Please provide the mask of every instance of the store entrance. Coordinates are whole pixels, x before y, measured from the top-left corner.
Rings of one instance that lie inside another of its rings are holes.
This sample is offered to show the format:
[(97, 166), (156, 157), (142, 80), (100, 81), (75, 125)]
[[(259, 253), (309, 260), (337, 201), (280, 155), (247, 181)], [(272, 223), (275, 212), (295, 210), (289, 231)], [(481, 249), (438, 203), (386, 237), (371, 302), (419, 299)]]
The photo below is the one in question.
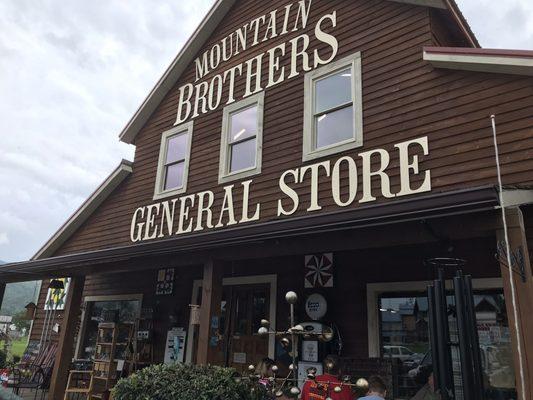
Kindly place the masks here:
[(225, 364), (234, 368), (239, 371), (244, 371), (249, 364), (256, 364), (262, 359), (268, 356), (268, 338), (257, 334), (261, 319), (268, 318), (270, 303), (270, 286), (266, 283), (256, 285), (225, 286), (223, 296), (223, 314), (225, 329), (225, 339), (226, 345)]

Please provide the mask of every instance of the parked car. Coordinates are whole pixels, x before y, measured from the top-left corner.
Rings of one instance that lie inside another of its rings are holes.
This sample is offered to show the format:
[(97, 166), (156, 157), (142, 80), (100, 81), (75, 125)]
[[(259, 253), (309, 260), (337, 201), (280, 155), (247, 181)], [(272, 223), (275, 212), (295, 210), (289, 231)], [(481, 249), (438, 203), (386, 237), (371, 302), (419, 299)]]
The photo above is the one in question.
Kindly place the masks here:
[(416, 353), (404, 346), (394, 345), (387, 345), (383, 347), (383, 353), (384, 357), (388, 357), (395, 358), (401, 360), (403, 364), (407, 361), (412, 362), (418, 360), (418, 362), (423, 359), (423, 354)]

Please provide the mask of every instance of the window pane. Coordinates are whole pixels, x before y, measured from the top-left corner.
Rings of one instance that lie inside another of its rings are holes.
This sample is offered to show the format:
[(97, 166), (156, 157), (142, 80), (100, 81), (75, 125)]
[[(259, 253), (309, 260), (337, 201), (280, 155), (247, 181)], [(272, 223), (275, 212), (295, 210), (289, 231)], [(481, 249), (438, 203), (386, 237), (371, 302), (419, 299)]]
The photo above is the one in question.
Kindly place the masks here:
[(168, 139), (168, 144), (167, 148), (166, 161), (165, 163), (166, 165), (185, 159), (186, 157), (188, 142), (188, 134), (180, 134), (172, 137)]
[(347, 103), (352, 103), (351, 82), (351, 69), (346, 69), (326, 78), (316, 81), (315, 86), (315, 114), (323, 112)]
[(256, 156), (256, 140), (255, 138), (236, 144), (230, 146), (230, 155), (231, 159), (230, 164), (230, 171), (228, 172), (233, 172), (253, 167), (255, 166)]
[(183, 183), (184, 167), (184, 162), (180, 162), (166, 167), (166, 172), (164, 190), (168, 190), (182, 187)]
[(354, 122), (353, 107), (351, 106), (330, 113), (315, 117), (316, 125), (316, 148), (319, 148), (334, 144), (354, 137)]
[(231, 126), (229, 142), (232, 143), (236, 141), (244, 139), (250, 137), (255, 136), (257, 131), (257, 107), (255, 104), (254, 106), (231, 114)]
[(91, 359), (94, 355), (98, 329), (98, 324), (103, 321), (103, 314), (104, 310), (109, 311), (118, 310), (118, 318), (119, 322), (135, 322), (140, 306), (140, 302), (136, 300), (125, 300), (123, 301), (88, 302), (86, 311), (87, 313), (86, 328), (83, 343), (79, 356), (84, 359)]

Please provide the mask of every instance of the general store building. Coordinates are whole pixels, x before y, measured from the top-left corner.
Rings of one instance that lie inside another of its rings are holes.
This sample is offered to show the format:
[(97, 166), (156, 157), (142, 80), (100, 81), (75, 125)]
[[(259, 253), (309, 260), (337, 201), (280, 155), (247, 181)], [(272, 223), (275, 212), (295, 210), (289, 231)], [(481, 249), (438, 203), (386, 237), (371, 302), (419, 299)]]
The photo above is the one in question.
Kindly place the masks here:
[[(174, 355), (185, 362), (225, 364), (240, 369), (269, 356), (282, 364), (285, 353), (275, 338), (256, 335), (260, 320), (266, 318), (277, 330), (290, 328), (285, 293), (291, 290), (298, 294), (297, 318), (301, 323), (311, 319), (305, 308), (309, 295), (321, 295), (318, 307), (328, 307), (320, 320), (338, 331), (335, 348), (326, 349), (354, 362), (400, 357), (405, 350), (422, 355), (428, 350), (426, 285), (436, 275), (426, 260), (441, 257), (464, 259), (463, 271), (473, 279), (488, 398), (532, 398), (533, 369), (531, 248), (533, 241), (533, 52), (482, 49), (453, 0), (324, 0), (278, 1), (218, 0), (123, 130), (119, 139), (136, 147), (134, 162), (123, 161), (31, 260), (0, 267), (0, 280), (4, 283), (43, 278), (29, 343), (38, 348), (43, 341), (57, 344), (49, 398), (62, 399), (72, 359), (90, 359), (94, 356), (98, 322), (111, 311), (124, 322), (150, 318), (147, 364), (168, 361), (168, 331), (182, 338), (182, 348)], [(502, 251), (503, 234), (491, 115), (495, 117), (510, 243), (515, 262), (509, 269)], [(66, 295), (50, 323), (49, 281), (68, 277)], [(411, 398), (413, 385), (397, 373), (395, 398)]]

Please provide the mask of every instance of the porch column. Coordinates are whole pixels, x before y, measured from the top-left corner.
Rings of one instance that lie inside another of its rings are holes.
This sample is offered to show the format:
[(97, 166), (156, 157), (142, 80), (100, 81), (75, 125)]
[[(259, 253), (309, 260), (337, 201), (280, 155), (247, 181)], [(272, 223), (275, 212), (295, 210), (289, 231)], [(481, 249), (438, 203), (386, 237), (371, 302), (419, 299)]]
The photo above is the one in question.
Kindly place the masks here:
[[(508, 207), (506, 212), (511, 258), (513, 262), (513, 270), (511, 274), (506, 259), (506, 254), (500, 250), (505, 248), (503, 225), (497, 230), (497, 236), (501, 271), (512, 345), (518, 397), (521, 400), (533, 400), (533, 341), (530, 336), (533, 331), (533, 282), (529, 252), (526, 237), (522, 212), (519, 207)], [(512, 280), (514, 287), (516, 311), (513, 307), (513, 292), (510, 275), (512, 275)], [(518, 351), (518, 342), (521, 346), (521, 363)], [(520, 273), (523, 267), (524, 278)], [(520, 372), (522, 367), (523, 379)], [(518, 341), (516, 327), (518, 327)], [(521, 394), (525, 392), (525, 397)]]
[(63, 400), (68, 377), (69, 367), (71, 361), (74, 355), (74, 343), (76, 326), (79, 320), (79, 316), (85, 280), (85, 277), (73, 277), (71, 279), (67, 295), (59, 339), (57, 352), (51, 379), (51, 383), (48, 400)]
[(218, 325), (220, 317), (220, 309), (222, 297), (222, 291), (223, 267), (221, 261), (209, 260), (204, 264), (202, 290), (202, 300), (199, 331), (197, 357), (197, 364), (206, 365), (211, 362), (213, 350), (210, 345), (211, 337), (216, 335), (218, 327), (212, 327), (213, 319)]
[(4, 296), (6, 287), (6, 283), (2, 282), (0, 282), (0, 308), (2, 307), (3, 303)]

